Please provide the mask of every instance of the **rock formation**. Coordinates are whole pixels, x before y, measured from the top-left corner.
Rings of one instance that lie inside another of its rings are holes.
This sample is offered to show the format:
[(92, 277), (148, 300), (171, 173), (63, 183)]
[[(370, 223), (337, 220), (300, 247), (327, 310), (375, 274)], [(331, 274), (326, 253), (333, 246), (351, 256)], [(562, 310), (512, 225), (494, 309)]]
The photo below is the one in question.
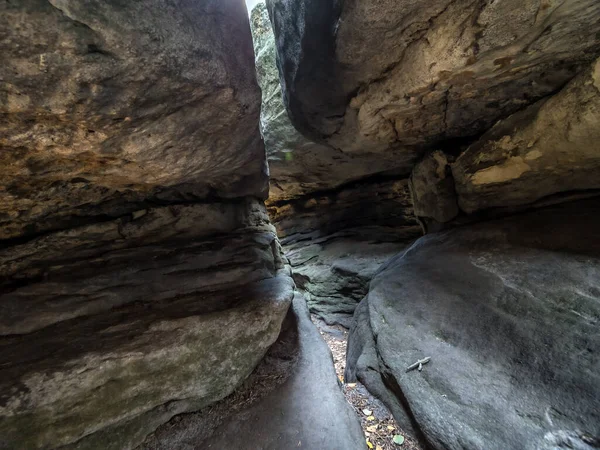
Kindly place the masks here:
[(293, 283), (263, 203), (268, 187), (265, 157), (258, 127), (260, 92), (255, 80), (250, 28), (242, 1), (111, 2), (101, 1), (35, 0), (3, 3), (0, 7), (1, 94), (0, 151), (0, 448), (83, 448), (127, 449), (141, 442), (146, 435), (178, 413), (199, 409), (228, 395), (249, 375), (276, 339), (293, 296)]
[(285, 103), (293, 123), (303, 133), (352, 155), (369, 155), (395, 162), (392, 167), (409, 173), (416, 159), (426, 150), (451, 139), (475, 137), (486, 131), (497, 121), (558, 90), (600, 54), (600, 4), (594, 0), (557, 1), (551, 0), (522, 0), (489, 1), (433, 0), (426, 3), (405, 1), (400, 8), (395, 0), (373, 1), (309, 0), (301, 3), (287, 0), (267, 0), (275, 32)]
[[(357, 378), (389, 405), (397, 419), (427, 446), (438, 449), (522, 449), (600, 448), (599, 403), (597, 395), (600, 342), (595, 337), (600, 301), (596, 284), (600, 248), (598, 199), (600, 192), (600, 90), (598, 86), (600, 46), (600, 3), (594, 0), (466, 1), (457, 0), (409, 1), (315, 1), (266, 0), (274, 31), (283, 100), (292, 123), (305, 137), (353, 158), (387, 164), (381, 172), (366, 171), (359, 183), (355, 173), (336, 188), (297, 198), (280, 197), (268, 206), (293, 267), (295, 283), (306, 291), (312, 310), (329, 322), (348, 323), (347, 313), (355, 309), (350, 338), (347, 378)], [(370, 245), (390, 241), (376, 237), (362, 244), (352, 227), (378, 230), (387, 225), (407, 243), (408, 232), (419, 221), (427, 235), (407, 250), (396, 240), (398, 255), (376, 270), (380, 258), (370, 252)], [(396, 207), (384, 207), (400, 185), (410, 189)], [(407, 366), (428, 355), (433, 359), (422, 371), (406, 373)], [(360, 207), (344, 205), (339, 198), (360, 198)], [(331, 244), (327, 236), (351, 236), (347, 242)], [(389, 221), (392, 209), (405, 219)], [(360, 252), (369, 260), (363, 265), (357, 263)], [(366, 292), (366, 297), (356, 308), (356, 299)]]
[(532, 204), (548, 197), (568, 193), (589, 191), (600, 188), (600, 58), (554, 96), (544, 99), (498, 123), (465, 151), (452, 166), (460, 208), (467, 214), (484, 209)]
[(366, 293), (369, 280), (379, 265), (406, 246), (408, 242), (420, 234), (420, 229), (413, 215), (407, 181), (364, 181), (316, 196), (280, 203), (269, 203), (268, 209), (271, 219), (277, 227), (280, 239), (292, 269), (297, 288), (303, 292), (312, 312), (324, 319), (327, 323), (348, 326), (356, 306)]
[[(597, 392), (600, 381), (600, 337), (597, 332), (600, 316), (600, 201), (594, 199), (565, 204), (507, 218), (429, 235), (420, 239), (409, 249), (386, 263), (371, 282), (369, 293), (357, 309), (349, 343), (346, 380), (359, 379), (388, 403), (398, 418), (433, 449), (598, 449), (600, 430), (600, 401)], [(406, 372), (407, 367), (426, 356), (432, 359), (421, 371)]]
[(260, 1), (253, 9), (251, 15), (251, 23), (254, 43), (258, 81), (262, 91), (261, 130), (265, 142), (270, 172), (270, 201), (284, 201), (297, 198), (316, 192), (335, 189), (351, 181), (357, 180), (371, 174), (385, 172), (391, 167), (385, 158), (371, 158), (349, 154), (327, 145), (321, 145), (305, 137), (296, 130), (289, 119), (284, 102), (276, 60), (276, 49), (275, 40), (265, 3)]
[[(250, 20), (242, 0), (107, 1), (93, 0), (12, 0), (0, 4), (0, 407), (0, 449), (183, 449), (205, 444), (250, 450), (306, 447), (359, 448), (365, 445), (360, 430), (337, 385), (326, 348), (311, 324), (305, 307), (328, 323), (351, 326), (346, 379), (359, 379), (388, 405), (405, 429), (431, 449), (600, 449), (599, 351), (600, 288), (600, 3), (596, 0), (303, 0), (269, 0), (253, 9)], [(406, 367), (425, 356), (432, 359), (424, 368), (406, 373)], [(315, 421), (324, 398), (326, 417)]]
[(329, 145), (317, 143), (299, 133), (288, 118), (276, 63), (276, 45), (266, 6), (262, 1), (251, 11), (251, 22), (254, 41), (258, 79), (262, 92), (261, 128), (267, 152), (270, 174), (269, 214), (275, 225), (293, 269), (296, 283), (307, 299), (311, 310), (329, 323), (340, 323), (348, 326), (355, 307), (365, 294), (370, 277), (382, 262), (406, 246), (407, 237), (415, 237), (420, 232), (413, 214), (407, 181), (397, 179), (387, 158), (348, 154)]

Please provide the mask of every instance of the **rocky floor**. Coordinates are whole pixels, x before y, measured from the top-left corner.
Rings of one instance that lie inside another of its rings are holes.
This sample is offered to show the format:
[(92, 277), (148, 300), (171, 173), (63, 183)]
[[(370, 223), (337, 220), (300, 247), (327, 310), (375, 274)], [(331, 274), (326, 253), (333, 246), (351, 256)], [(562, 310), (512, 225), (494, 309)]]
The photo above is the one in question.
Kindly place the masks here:
[(365, 446), (359, 421), (341, 393), (328, 349), (310, 320), (306, 302), (302, 296), (297, 293), (280, 338), (269, 351), (265, 359), (244, 385), (228, 398), (197, 413), (181, 415), (157, 430), (138, 450), (190, 450), (194, 449), (243, 450), (285, 450), (294, 448), (344, 450), (363, 450)]
[(317, 316), (313, 314), (310, 318), (317, 327), (322, 337), (331, 349), (336, 373), (341, 383), (345, 397), (359, 417), (368, 448), (376, 450), (397, 450), (401, 449), (412, 450), (421, 450), (425, 449), (418, 442), (406, 436), (384, 404), (368, 392), (366, 388), (360, 382), (352, 383), (344, 383), (344, 377), (348, 332), (347, 328), (337, 325), (329, 326)]

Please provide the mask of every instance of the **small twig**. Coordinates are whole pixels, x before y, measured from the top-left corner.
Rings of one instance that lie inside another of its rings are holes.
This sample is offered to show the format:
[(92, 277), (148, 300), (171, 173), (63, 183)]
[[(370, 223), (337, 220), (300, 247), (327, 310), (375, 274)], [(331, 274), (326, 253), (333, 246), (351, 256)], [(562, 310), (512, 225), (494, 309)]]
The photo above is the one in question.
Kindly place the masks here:
[(412, 370), (417, 369), (420, 371), (422, 370), (423, 365), (428, 363), (431, 359), (431, 357), (427, 357), (420, 360), (409, 366), (406, 370), (406, 372), (408, 372)]

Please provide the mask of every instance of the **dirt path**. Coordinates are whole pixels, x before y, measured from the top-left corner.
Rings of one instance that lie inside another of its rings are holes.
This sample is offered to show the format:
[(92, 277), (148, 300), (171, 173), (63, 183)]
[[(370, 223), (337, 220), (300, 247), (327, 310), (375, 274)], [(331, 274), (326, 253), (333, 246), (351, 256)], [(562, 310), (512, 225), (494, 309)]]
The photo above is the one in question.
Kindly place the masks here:
[[(348, 330), (340, 326), (329, 326), (313, 314), (312, 319), (321, 335), (332, 351), (336, 373), (339, 379), (343, 384), (343, 391), (347, 400), (359, 416), (368, 447), (374, 450), (422, 450), (421, 446), (415, 441), (407, 437), (399, 427), (391, 414), (385, 405), (369, 393), (361, 383), (345, 383), (343, 377), (345, 367)], [(401, 442), (404, 437), (404, 442), (400, 444), (394, 443), (394, 436), (402, 436), (396, 439)]]

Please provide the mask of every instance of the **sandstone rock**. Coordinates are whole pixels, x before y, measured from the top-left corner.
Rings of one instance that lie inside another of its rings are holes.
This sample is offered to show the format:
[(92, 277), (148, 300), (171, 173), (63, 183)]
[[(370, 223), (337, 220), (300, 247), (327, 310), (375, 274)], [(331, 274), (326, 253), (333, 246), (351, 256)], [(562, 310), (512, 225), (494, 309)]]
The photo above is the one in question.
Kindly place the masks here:
[(255, 81), (252, 46), (246, 10), (242, 2), (235, 0), (176, 1), (167, 5), (157, 0), (143, 3), (89, 0), (36, 0), (3, 3), (0, 7), (0, 52), (4, 60), (0, 72), (3, 100), (0, 104), (0, 179), (0, 239), (30, 235), (105, 218), (116, 217), (144, 208), (143, 203), (195, 201), (209, 196), (225, 198), (248, 196), (266, 197), (268, 187), (263, 148), (258, 129), (260, 94)]
[(531, 204), (552, 195), (596, 189), (600, 189), (600, 59), (588, 70), (583, 72), (557, 94), (513, 115), (497, 124), (458, 158), (452, 168), (461, 209), (468, 213), (490, 208)]
[(270, 175), (270, 201), (278, 201), (296, 198), (313, 192), (334, 189), (345, 183), (376, 173), (390, 170), (390, 161), (384, 157), (376, 159), (355, 155), (350, 155), (330, 146), (318, 144), (306, 138), (295, 129), (289, 118), (283, 101), (279, 75), (277, 67), (275, 41), (267, 10), (264, 2), (260, 2), (252, 10), (251, 21), (255, 52), (258, 81), (262, 91), (261, 130), (264, 140), (268, 158)]
[(435, 151), (427, 156), (415, 166), (410, 178), (410, 187), (415, 215), (423, 220), (432, 219), (441, 223), (450, 221), (457, 216), (459, 212), (453, 178), (447, 156), (442, 151)]
[[(600, 433), (599, 360), (600, 340), (597, 330), (600, 313), (600, 292), (597, 281), (600, 275), (600, 202), (596, 199), (571, 203), (423, 237), (405, 252), (390, 260), (371, 281), (369, 293), (357, 310), (356, 324), (351, 331), (346, 379), (356, 376), (381, 396), (389, 404), (397, 419), (413, 426), (417, 436), (434, 449), (528, 449), (596, 448)], [(420, 371), (405, 372), (408, 366), (427, 355), (432, 360)]]
[[(165, 208), (171, 216), (167, 221), (161, 209), (129, 222), (90, 225), (44, 237), (4, 251), (18, 260), (30, 258), (29, 279), (13, 278), (0, 295), (0, 393), (0, 437), (7, 448), (131, 448), (162, 423), (182, 412), (198, 409), (231, 393), (251, 372), (278, 335), (281, 324), (293, 296), (293, 283), (282, 262), (275, 234), (259, 201), (221, 206), (223, 217), (215, 218), (219, 206), (203, 205)], [(210, 216), (212, 208), (213, 219), (205, 230), (198, 219)], [(223, 233), (215, 235), (211, 225), (217, 225)], [(123, 236), (116, 240), (111, 233), (120, 230)], [(10, 269), (20, 271), (22, 260)], [(42, 253), (39, 257), (33, 253), (37, 247)], [(60, 249), (66, 252), (60, 256), (54, 254)]]
[(389, 167), (408, 174), (414, 163), (424, 151), (447, 139), (476, 136), (490, 128), (495, 122), (558, 90), (600, 54), (600, 4), (595, 0), (554, 1), (524, 0), (485, 1), (439, 0), (422, 1), (370, 0), (365, 1), (309, 0), (300, 3), (288, 0), (268, 0), (276, 41), (285, 102), (292, 122), (303, 133), (352, 155), (369, 155), (373, 158), (385, 158), (394, 163)]
[(285, 382), (249, 408), (243, 409), (224, 419), (212, 434), (203, 437), (205, 427), (192, 419), (166, 425), (159, 432), (160, 439), (152, 445), (142, 446), (146, 450), (181, 450), (191, 448), (207, 448), (253, 450), (278, 450), (299, 448), (316, 449), (327, 447), (334, 449), (357, 450), (365, 448), (364, 436), (357, 417), (341, 392), (332, 362), (331, 352), (310, 319), (305, 300), (297, 293), (293, 302), (293, 313), (298, 334), (298, 354), (296, 366)]
[(263, 203), (268, 187), (265, 155), (258, 127), (260, 95), (256, 82), (247, 12), (242, 1), (226, 0), (121, 2), (115, 1), (34, 0), (3, 2), (0, 6), (0, 93), (0, 370), (0, 449), (130, 449), (175, 415), (202, 408), (230, 394), (251, 373), (277, 337), (293, 296), (293, 282)]
[(381, 265), (404, 248), (417, 236), (416, 230), (406, 230), (404, 235), (373, 227), (369, 229), (356, 229), (337, 233), (313, 240), (290, 243), (283, 248), (290, 264), (297, 289), (303, 292), (311, 311), (330, 325), (339, 324), (349, 329), (355, 309), (367, 293), (370, 280)]
[(405, 180), (376, 181), (372, 180), (344, 186), (338, 190), (285, 202), (269, 202), (268, 209), (292, 269), (297, 288), (305, 295), (312, 313), (324, 319), (327, 323), (348, 326), (357, 303), (365, 296), (370, 278), (382, 263), (403, 248), (421, 233), (412, 209), (408, 184)]
[(356, 228), (374, 227), (375, 231), (383, 229), (395, 234), (394, 228), (403, 236), (405, 230), (413, 231), (419, 227), (413, 213), (407, 180), (385, 180), (373, 179), (350, 184), (331, 191), (316, 194), (285, 202), (268, 202), (269, 215), (275, 226), (283, 244), (322, 237), (341, 231)]

